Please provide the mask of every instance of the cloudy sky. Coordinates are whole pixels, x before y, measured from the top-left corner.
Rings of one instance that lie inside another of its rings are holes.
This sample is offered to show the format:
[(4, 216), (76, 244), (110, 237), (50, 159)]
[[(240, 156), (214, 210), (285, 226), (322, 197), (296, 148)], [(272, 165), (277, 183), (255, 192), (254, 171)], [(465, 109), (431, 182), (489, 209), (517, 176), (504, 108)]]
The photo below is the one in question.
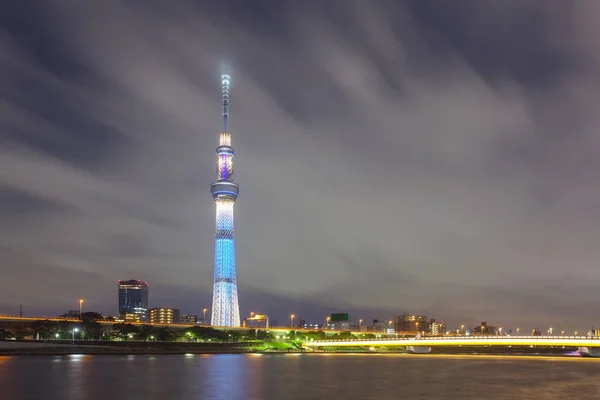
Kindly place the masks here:
[(319, 323), (331, 311), (349, 311), (354, 319), (388, 318), (403, 311), (424, 313), (455, 326), (487, 320), (491, 324), (529, 329), (536, 326), (583, 330), (600, 324), (600, 160), (600, 4), (595, 0), (571, 2), (559, 0), (271, 1), (136, 1), (15, 1), (0, 17), (0, 313), (17, 313), (20, 303), (28, 315), (55, 314), (77, 307), (78, 298), (86, 299), (85, 308), (116, 314), (117, 279), (137, 278), (150, 282), (150, 306), (180, 307), (183, 312), (198, 313), (211, 304), (214, 225), (214, 204), (208, 187), (215, 178), (215, 149), (221, 124), (219, 75), (232, 75), (231, 118), (236, 174), (241, 190), (236, 206), (236, 244), (241, 313), (265, 312), (282, 321), (291, 313)]

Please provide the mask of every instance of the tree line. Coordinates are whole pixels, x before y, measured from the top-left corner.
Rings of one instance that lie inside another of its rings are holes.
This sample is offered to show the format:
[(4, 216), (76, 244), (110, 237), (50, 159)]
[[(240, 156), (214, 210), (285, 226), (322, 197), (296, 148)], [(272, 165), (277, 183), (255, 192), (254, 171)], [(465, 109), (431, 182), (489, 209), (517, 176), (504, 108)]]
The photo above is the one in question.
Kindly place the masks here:
[(61, 321), (41, 320), (35, 321), (30, 324), (16, 323), (0, 328), (0, 340), (16, 339), (21, 340), (28, 338), (43, 340), (120, 340), (153, 341), (223, 342), (234, 341), (265, 341), (278, 340), (295, 341), (333, 339), (375, 338), (373, 334), (363, 334), (356, 336), (349, 332), (330, 333), (321, 330), (317, 331), (301, 331), (293, 330), (277, 333), (256, 329), (234, 330), (219, 330), (205, 326), (193, 326), (180, 330), (175, 330), (163, 326), (159, 327), (150, 325), (134, 325), (127, 323), (115, 323), (108, 332), (98, 321), (103, 319), (100, 314), (92, 312), (82, 313), (82, 320), (77, 322), (71, 321)]

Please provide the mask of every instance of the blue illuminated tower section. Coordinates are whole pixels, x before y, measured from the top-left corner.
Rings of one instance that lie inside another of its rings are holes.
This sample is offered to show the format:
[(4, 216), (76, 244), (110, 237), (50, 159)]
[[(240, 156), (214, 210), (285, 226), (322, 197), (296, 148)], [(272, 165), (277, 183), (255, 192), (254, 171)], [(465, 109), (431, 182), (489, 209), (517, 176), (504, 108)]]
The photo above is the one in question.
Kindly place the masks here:
[(227, 326), (236, 327), (240, 325), (239, 309), (236, 276), (234, 238), (234, 204), (239, 192), (239, 186), (233, 182), (233, 163), (234, 151), (231, 145), (231, 135), (228, 131), (229, 103), (229, 91), (230, 79), (229, 75), (222, 75), (221, 80), (222, 86), (223, 130), (220, 134), (219, 146), (216, 151), (217, 155), (217, 181), (211, 185), (211, 190), (216, 206), (216, 225), (214, 263), (214, 279), (212, 317), (211, 324), (215, 326)]

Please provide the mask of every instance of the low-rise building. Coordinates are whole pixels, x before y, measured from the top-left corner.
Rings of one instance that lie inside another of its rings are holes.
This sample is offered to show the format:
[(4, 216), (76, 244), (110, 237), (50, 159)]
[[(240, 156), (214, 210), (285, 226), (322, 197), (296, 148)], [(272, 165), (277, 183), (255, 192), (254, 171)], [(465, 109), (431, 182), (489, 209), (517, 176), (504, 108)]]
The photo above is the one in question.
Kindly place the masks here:
[(442, 322), (436, 322), (436, 320), (435, 319), (431, 319), (429, 325), (429, 333), (433, 335), (442, 335), (446, 333), (446, 325)]
[(329, 325), (328, 329), (341, 330), (345, 331), (350, 330), (350, 318), (348, 313), (332, 313), (329, 318)]
[(185, 314), (181, 316), (181, 323), (184, 324), (188, 324), (193, 325), (197, 324), (198, 318), (199, 317), (195, 315)]
[(171, 308), (153, 308), (149, 310), (149, 319), (151, 324), (173, 324), (180, 323), (180, 310)]

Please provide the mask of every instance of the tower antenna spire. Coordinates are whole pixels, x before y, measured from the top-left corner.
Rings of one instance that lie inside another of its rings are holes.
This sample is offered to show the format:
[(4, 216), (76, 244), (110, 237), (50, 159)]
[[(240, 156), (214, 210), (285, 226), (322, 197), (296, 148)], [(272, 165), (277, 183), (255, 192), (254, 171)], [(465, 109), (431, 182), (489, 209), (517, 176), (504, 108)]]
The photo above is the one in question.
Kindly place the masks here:
[(216, 150), (217, 156), (217, 179), (211, 186), (211, 191), (216, 207), (216, 222), (214, 264), (213, 302), (211, 324), (216, 326), (239, 327), (240, 322), (236, 275), (235, 252), (234, 205), (239, 193), (239, 186), (233, 180), (234, 171), (233, 166), (234, 150), (231, 146), (231, 135), (228, 131), (227, 123), (228, 117), (230, 75), (221, 75), (222, 91), (222, 104), (223, 130), (220, 134), (219, 145)]
[(230, 75), (221, 75), (222, 91), (222, 105), (223, 111), (222, 109), (223, 125), (223, 132), (228, 132), (227, 127), (228, 118), (229, 114), (228, 110), (229, 104), (229, 95)]

